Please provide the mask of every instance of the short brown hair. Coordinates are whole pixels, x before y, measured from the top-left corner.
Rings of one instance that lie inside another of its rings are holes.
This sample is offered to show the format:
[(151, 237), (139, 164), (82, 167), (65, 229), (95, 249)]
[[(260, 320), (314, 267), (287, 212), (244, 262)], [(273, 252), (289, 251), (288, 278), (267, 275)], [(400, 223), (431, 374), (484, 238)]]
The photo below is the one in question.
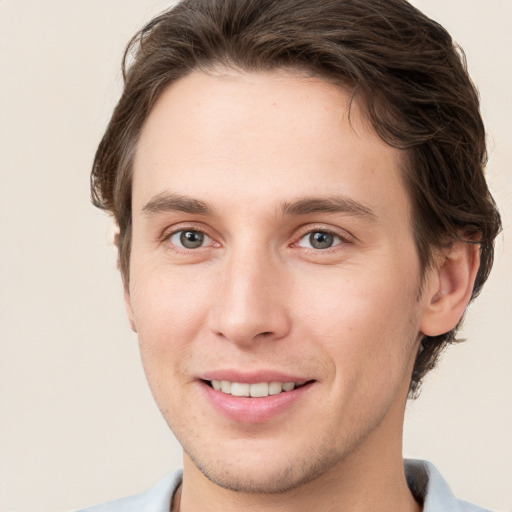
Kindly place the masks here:
[[(494, 240), (501, 228), (499, 214), (485, 182), (483, 171), (486, 161), (485, 131), (479, 111), (478, 95), (468, 75), (464, 55), (445, 29), (404, 0), (229, 0), (184, 0), (148, 23), (128, 44), (123, 62), (124, 90), (96, 153), (91, 178), (92, 197), (95, 205), (112, 213), (118, 225), (119, 264), (124, 281), (128, 283), (131, 236), (131, 207), (132, 163), (141, 129), (157, 99), (168, 85), (194, 70), (223, 66), (249, 71), (259, 71), (286, 68), (302, 71), (340, 85), (362, 105), (365, 116), (382, 140), (404, 152), (404, 178), (413, 206), (413, 230), (423, 276), (432, 261), (433, 249), (459, 239), (479, 245), (481, 261), (472, 296), (476, 296), (487, 278), (493, 262)], [(411, 380), (411, 397), (415, 394), (423, 376), (434, 366), (440, 353), (447, 344), (456, 341), (456, 329), (440, 336), (424, 337)]]

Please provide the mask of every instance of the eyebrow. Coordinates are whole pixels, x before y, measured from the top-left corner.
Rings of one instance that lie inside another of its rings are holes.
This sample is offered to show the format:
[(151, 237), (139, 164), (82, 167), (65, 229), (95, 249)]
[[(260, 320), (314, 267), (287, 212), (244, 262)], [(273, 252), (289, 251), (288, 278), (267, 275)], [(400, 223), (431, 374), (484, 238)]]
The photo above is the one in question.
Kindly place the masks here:
[(204, 215), (212, 215), (213, 213), (212, 209), (205, 203), (199, 200), (191, 198), (186, 196), (169, 193), (161, 193), (154, 197), (143, 206), (142, 211), (148, 215), (176, 211), (193, 214)]
[[(355, 216), (368, 218), (372, 220), (375, 218), (375, 214), (370, 207), (353, 199), (342, 196), (328, 196), (324, 197), (304, 197), (292, 202), (283, 202), (281, 205), (282, 215), (298, 216), (316, 213), (341, 213)], [(203, 201), (182, 195), (165, 192), (152, 197), (143, 207), (142, 210), (144, 214), (149, 215), (177, 211), (192, 214), (210, 216), (214, 214), (213, 209)]]
[(295, 216), (306, 215), (314, 213), (342, 213), (360, 217), (365, 217), (374, 220), (376, 216), (372, 209), (368, 206), (352, 199), (342, 196), (328, 196), (324, 197), (305, 197), (292, 202), (286, 202), (282, 204), (283, 213)]

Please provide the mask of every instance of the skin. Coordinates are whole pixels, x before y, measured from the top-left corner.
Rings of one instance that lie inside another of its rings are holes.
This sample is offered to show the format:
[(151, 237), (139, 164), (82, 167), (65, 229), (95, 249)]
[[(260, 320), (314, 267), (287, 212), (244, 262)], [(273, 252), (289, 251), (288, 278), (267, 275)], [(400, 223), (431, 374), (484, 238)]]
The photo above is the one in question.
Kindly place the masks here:
[[(322, 81), (285, 72), (249, 73), (226, 71), (207, 74), (197, 71), (171, 85), (162, 95), (145, 123), (135, 156), (133, 192), (133, 237), (129, 287), (125, 292), (127, 310), (133, 329), (138, 332), (143, 363), (151, 389), (164, 417), (184, 448), (184, 480), (174, 507), (181, 510), (406, 511), (421, 510), (407, 488), (403, 472), (401, 446), (403, 417), (411, 373), (422, 334), (444, 333), (457, 323), (468, 300), (478, 262), (476, 250), (460, 243), (437, 257), (434, 269), (425, 276), (421, 297), (419, 264), (411, 229), (411, 205), (399, 173), (403, 155), (385, 144), (363, 120), (354, 103), (349, 123), (346, 93)], [(205, 397), (201, 375), (216, 370), (241, 372), (275, 371), (302, 377), (311, 383), (295, 405), (263, 422), (238, 422), (219, 413)], [(179, 245), (183, 229), (206, 234), (203, 245), (193, 249)], [(311, 247), (310, 233), (333, 233), (332, 246), (324, 249)], [(311, 199), (334, 198), (338, 208), (311, 208)]]

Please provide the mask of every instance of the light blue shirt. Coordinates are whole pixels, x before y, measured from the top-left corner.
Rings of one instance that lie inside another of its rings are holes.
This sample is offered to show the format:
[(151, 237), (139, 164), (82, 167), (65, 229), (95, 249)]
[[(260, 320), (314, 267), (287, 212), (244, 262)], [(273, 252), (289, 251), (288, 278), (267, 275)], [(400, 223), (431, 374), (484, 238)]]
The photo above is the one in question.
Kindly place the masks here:
[[(419, 501), (423, 501), (423, 512), (492, 512), (488, 509), (481, 508), (464, 501), (458, 500), (453, 494), (448, 485), (434, 465), (426, 461), (407, 459), (404, 462), (406, 478), (411, 491)], [(148, 491), (129, 497), (81, 510), (76, 512), (169, 512), (172, 498), (182, 479), (182, 471), (180, 470), (169, 474)]]

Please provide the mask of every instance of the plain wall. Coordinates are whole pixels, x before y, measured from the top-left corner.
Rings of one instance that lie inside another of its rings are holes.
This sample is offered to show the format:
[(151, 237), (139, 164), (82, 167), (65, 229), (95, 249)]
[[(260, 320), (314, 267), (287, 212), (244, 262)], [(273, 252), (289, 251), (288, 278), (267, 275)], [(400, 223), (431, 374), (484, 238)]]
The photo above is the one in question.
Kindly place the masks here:
[[(120, 62), (125, 42), (147, 20), (170, 2), (131, 0), (90, 0), (81, 3), (64, 0), (0, 0), (0, 465), (0, 511), (5, 512), (60, 512), (144, 490), (181, 463), (180, 449), (167, 428), (151, 398), (139, 362), (137, 341), (125, 320), (110, 221), (89, 204), (88, 175), (93, 155), (121, 88)], [(512, 211), (512, 184), (510, 166), (512, 159), (512, 1), (417, 0), (413, 3), (446, 26), (466, 50), (470, 71), (481, 92), (483, 113), (489, 133), (489, 183), (503, 214), (504, 234), (498, 239), (495, 269), (481, 297), (470, 308), (465, 330), (468, 341), (449, 350), (438, 369), (426, 380), (421, 397), (407, 409), (404, 454), (434, 460), (459, 496), (499, 510), (512, 510), (512, 412), (510, 395), (512, 388), (512, 244), (510, 238)]]

